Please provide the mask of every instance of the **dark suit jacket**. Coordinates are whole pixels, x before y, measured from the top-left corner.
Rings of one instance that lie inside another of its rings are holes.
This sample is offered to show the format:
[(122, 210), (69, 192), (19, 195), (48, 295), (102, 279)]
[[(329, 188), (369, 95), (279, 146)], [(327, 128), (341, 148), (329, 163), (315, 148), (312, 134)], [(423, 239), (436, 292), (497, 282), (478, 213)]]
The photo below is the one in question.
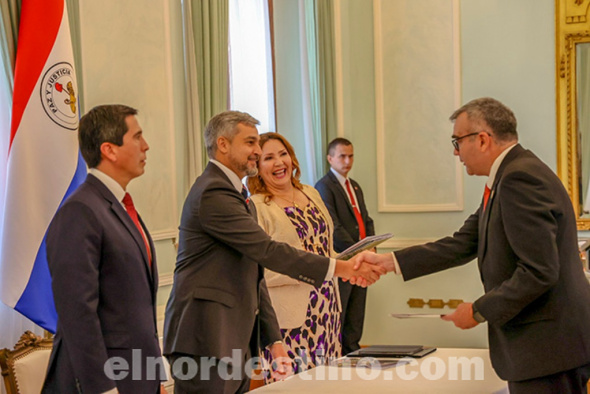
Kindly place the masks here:
[(482, 206), (468, 218), (461, 229), (452, 236), (425, 245), (408, 248), (395, 253), (405, 280), (464, 264), (477, 257), (485, 294), (473, 303), (488, 321), (489, 344), (492, 364), (501, 378), (510, 381), (531, 379), (575, 368), (590, 362), (590, 286), (584, 275), (578, 252), (576, 220), (568, 194), (555, 174), (531, 152), (517, 145), (505, 157), (498, 170), (485, 211)]
[[(58, 211), (49, 228), (47, 236), (47, 254), (58, 318), (57, 329), (43, 392), (52, 393), (99, 393), (112, 389), (116, 385), (120, 393), (140, 393), (157, 392), (160, 381), (132, 380), (131, 349), (141, 350), (143, 371), (145, 376), (145, 357), (161, 357), (156, 326), (156, 291), (158, 284), (155, 255), (150, 269), (146, 250), (140, 233), (121, 204), (102, 182), (92, 175), (88, 175), (86, 181), (72, 194)], [(108, 358), (117, 356), (124, 357), (129, 363), (129, 377), (122, 381), (111, 381), (104, 373), (104, 365)], [(153, 251), (153, 245), (146, 227), (141, 223)]]
[(257, 223), (254, 204), (248, 203), (234, 187), (222, 170), (213, 163), (209, 163), (202, 175), (196, 180), (185, 202), (181, 218), (178, 254), (174, 276), (174, 283), (167, 306), (164, 333), (164, 355), (179, 353), (220, 358), (232, 356), (232, 349), (240, 350), (244, 356), (249, 346), (253, 356), (258, 354), (258, 349), (282, 338), (264, 279), (262, 267), (285, 274), (318, 287), (322, 284), (329, 266), (329, 258), (305, 253), (282, 243), (272, 241)]
[[(345, 191), (340, 184), (337, 178), (331, 170), (316, 183), (315, 187), (319, 192), (323, 200), (329, 211), (334, 223), (334, 251), (341, 252), (359, 241), (359, 229), (354, 212), (353, 208)], [(365, 225), (366, 235), (370, 236), (375, 234), (373, 219), (370, 218), (365, 205), (364, 196), (362, 190), (357, 182), (349, 178), (358, 202), (362, 218)]]

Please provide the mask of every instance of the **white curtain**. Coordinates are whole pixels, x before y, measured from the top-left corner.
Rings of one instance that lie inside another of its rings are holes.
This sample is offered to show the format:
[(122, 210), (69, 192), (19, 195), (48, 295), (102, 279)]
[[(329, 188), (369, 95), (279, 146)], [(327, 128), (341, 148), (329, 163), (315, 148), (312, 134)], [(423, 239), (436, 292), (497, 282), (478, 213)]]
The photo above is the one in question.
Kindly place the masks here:
[(268, 2), (264, 0), (229, 0), (229, 35), (230, 105), (231, 109), (249, 113), (260, 121), (259, 132), (276, 131), (275, 121), (274, 102), (273, 74), (270, 35)]

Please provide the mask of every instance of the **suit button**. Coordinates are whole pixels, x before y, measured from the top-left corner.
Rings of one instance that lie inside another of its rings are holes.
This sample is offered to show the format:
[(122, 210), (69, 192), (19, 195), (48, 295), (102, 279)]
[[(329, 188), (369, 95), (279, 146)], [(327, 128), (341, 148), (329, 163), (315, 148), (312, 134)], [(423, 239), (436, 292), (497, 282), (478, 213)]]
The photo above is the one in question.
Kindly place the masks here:
[(259, 314), (259, 310), (258, 307), (255, 311), (255, 315), (258, 315)]

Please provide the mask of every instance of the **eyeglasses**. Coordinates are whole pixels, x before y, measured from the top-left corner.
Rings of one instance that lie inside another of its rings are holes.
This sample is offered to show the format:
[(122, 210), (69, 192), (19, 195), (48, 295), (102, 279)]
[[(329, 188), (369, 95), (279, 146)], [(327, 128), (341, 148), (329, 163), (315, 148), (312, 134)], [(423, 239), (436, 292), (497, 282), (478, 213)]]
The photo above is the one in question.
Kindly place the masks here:
[[(481, 131), (479, 132), (475, 132), (459, 137), (452, 139), (451, 142), (455, 150), (459, 151), (459, 149), (460, 147), (458, 142), (462, 139), (468, 137), (476, 135), (477, 135), (482, 132)], [(488, 133), (487, 133), (488, 135), (490, 134)]]

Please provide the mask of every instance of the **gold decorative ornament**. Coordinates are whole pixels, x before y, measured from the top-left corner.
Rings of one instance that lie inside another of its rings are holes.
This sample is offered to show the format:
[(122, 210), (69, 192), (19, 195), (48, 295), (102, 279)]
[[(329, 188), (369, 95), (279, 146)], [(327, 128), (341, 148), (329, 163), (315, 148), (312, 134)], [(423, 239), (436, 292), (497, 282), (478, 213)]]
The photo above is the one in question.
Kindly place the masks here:
[(464, 302), (463, 300), (459, 299), (449, 299), (446, 303), (441, 299), (432, 299), (425, 301), (419, 298), (410, 298), (406, 303), (412, 308), (423, 308), (426, 304), (431, 308), (440, 309), (446, 306), (452, 309), (456, 309), (458, 305)]
[[(588, 17), (590, 6), (590, 0), (555, 0), (556, 42), (556, 85), (557, 119), (557, 173), (564, 184), (571, 199), (577, 219), (578, 230), (590, 230), (590, 213), (585, 214), (583, 209), (585, 194), (590, 179), (582, 179), (582, 159), (580, 143), (582, 137), (579, 130), (578, 97), (578, 74), (576, 69), (577, 51), (583, 49), (581, 45), (590, 46), (590, 21)], [(590, 131), (584, 133), (584, 139), (590, 138)], [(581, 70), (589, 73), (590, 70)], [(590, 111), (590, 108), (581, 109)]]

